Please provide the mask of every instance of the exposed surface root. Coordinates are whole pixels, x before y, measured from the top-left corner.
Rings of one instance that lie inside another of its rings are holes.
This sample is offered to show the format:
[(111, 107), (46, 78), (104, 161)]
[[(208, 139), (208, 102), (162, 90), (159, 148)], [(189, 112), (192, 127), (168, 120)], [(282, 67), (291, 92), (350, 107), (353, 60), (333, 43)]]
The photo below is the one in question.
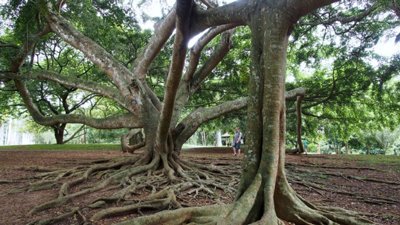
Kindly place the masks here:
[[(38, 214), (43, 211), (58, 209), (65, 212), (61, 215), (37, 221), (31, 224), (50, 224), (56, 221), (67, 220), (95, 221), (118, 216), (134, 215), (135, 217), (169, 209), (178, 209), (182, 207), (193, 206), (191, 199), (202, 199), (202, 205), (206, 204), (225, 203), (232, 201), (239, 181), (237, 174), (229, 173), (230, 169), (210, 164), (203, 164), (199, 162), (179, 160), (175, 159), (173, 161), (156, 156), (147, 164), (141, 157), (132, 157), (111, 161), (97, 162), (89, 167), (76, 167), (69, 170), (49, 171), (36, 176), (30, 186), (24, 189), (30, 191), (49, 189), (57, 187), (59, 191), (58, 197), (34, 207), (29, 214)], [(180, 218), (184, 221), (191, 221), (194, 211), (182, 211), (188, 220)], [(207, 220), (207, 215), (200, 213), (195, 220)], [(84, 199), (85, 204), (76, 205), (75, 202), (79, 202)], [(170, 214), (160, 216), (167, 218)], [(66, 210), (66, 208), (73, 208), (73, 210)], [(227, 167), (233, 164), (227, 163)], [(206, 209), (198, 209), (202, 212)], [(82, 200), (73, 201), (78, 198)], [(132, 224), (142, 224), (136, 222)]]
[[(331, 166), (318, 165), (310, 163), (308, 164), (304, 164), (300, 166), (305, 167), (315, 168), (328, 169), (335, 169), (352, 170), (365, 170), (382, 171), (377, 169), (368, 167), (362, 167), (344, 166), (337, 166), (339, 165)], [(296, 164), (288, 163), (287, 162), (287, 166), (296, 166)]]
[(293, 222), (296, 224), (313, 224), (317, 225), (336, 224), (352, 225), (373, 224), (372, 222), (361, 217), (360, 214), (347, 210), (339, 208), (331, 207), (316, 206), (306, 201), (295, 193), (287, 184), (286, 181), (280, 181), (278, 188), (276, 192), (276, 199), (280, 199), (275, 203), (279, 217), (287, 221)]
[(134, 220), (129, 220), (116, 225), (157, 225), (162, 224), (166, 225), (189, 224), (187, 225), (204, 224), (216, 224), (216, 219), (224, 215), (226, 215), (229, 210), (231, 210), (232, 205), (211, 205), (213, 206), (194, 207), (188, 208), (184, 208), (176, 210), (168, 211), (170, 210), (160, 212), (156, 214), (151, 215), (138, 218)]
[(30, 225), (46, 225), (57, 224), (57, 223), (62, 221), (69, 217), (73, 216), (74, 215), (79, 212), (78, 208), (75, 208), (68, 212), (55, 217), (43, 220), (34, 221), (34, 222), (27, 224)]

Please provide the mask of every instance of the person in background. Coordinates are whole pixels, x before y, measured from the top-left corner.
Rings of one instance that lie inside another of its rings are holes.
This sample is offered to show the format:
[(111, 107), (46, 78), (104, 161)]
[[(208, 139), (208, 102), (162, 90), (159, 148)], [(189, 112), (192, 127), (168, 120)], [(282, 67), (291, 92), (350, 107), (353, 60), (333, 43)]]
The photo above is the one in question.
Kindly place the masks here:
[(233, 140), (233, 155), (240, 155), (240, 151), (241, 151), (240, 149), (242, 134), (240, 131), (241, 130), (237, 127), (235, 131), (234, 137)]
[(308, 141), (305, 139), (303, 139), (302, 142), (303, 142), (304, 154), (308, 154)]

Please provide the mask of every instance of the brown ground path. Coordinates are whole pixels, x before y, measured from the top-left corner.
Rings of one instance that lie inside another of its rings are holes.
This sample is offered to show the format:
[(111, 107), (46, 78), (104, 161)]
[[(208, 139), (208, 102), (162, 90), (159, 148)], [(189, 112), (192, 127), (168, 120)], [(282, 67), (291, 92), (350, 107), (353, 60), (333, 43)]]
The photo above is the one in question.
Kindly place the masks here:
[[(340, 156), (330, 155), (303, 155), (295, 156), (287, 155), (286, 160), (289, 180), (297, 192), (306, 199), (316, 204), (335, 206), (357, 211), (378, 224), (400, 224), (400, 157), (397, 163), (380, 164), (368, 165), (361, 161), (347, 159)], [(128, 156), (116, 151), (0, 151), (0, 193), (18, 187), (22, 187), (31, 181), (31, 177), (42, 172), (63, 168), (70, 168), (78, 165), (89, 166), (93, 161)], [(54, 198), (57, 194), (58, 189), (54, 188), (50, 190), (23, 193), (0, 195), (0, 225), (18, 225), (26, 224), (39, 218), (42, 214), (28, 217), (27, 212), (33, 207), (38, 204)], [(183, 157), (196, 161), (205, 161), (215, 164), (220, 162), (233, 164), (232, 168), (239, 168), (241, 157), (234, 157), (228, 149), (210, 149), (202, 148), (183, 152)], [(196, 205), (211, 204), (206, 199), (196, 198), (189, 201), (188, 205)], [(97, 224), (107, 224), (124, 219), (124, 216), (110, 220), (103, 220)], [(75, 199), (72, 204), (78, 205), (84, 203), (86, 199)], [(57, 215), (61, 213), (55, 209), (45, 213)], [(227, 202), (232, 201), (232, 197), (227, 197)]]

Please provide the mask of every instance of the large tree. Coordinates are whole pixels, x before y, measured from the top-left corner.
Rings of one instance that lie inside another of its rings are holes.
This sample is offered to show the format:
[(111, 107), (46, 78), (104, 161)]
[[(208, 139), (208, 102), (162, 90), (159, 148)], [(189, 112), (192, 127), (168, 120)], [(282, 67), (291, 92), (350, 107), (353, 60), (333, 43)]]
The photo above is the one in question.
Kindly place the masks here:
[[(47, 4), (43, 1), (29, 1), (21, 7), (21, 13), (29, 8), (31, 14), (39, 18), (31, 29), (36, 32), (27, 36), (20, 48), (20, 52), (9, 63), (7, 72), (1, 72), (1, 78), (14, 83), (33, 119), (40, 124), (49, 125), (60, 123), (80, 123), (99, 128), (144, 128), (145, 142), (127, 148), (132, 152), (140, 148), (144, 153), (121, 161), (91, 167), (85, 172), (68, 171), (62, 174), (45, 174), (53, 182), (72, 173), (80, 176), (62, 185), (58, 199), (37, 206), (30, 212), (33, 213), (63, 204), (72, 198), (97, 191), (112, 185), (123, 184), (123, 188), (112, 196), (98, 199), (91, 207), (97, 207), (121, 201), (129, 193), (142, 185), (146, 187), (148, 180), (131, 178), (137, 175), (162, 172), (170, 182), (183, 181), (169, 189), (164, 189), (150, 196), (139, 204), (108, 208), (93, 214), (93, 220), (142, 208), (180, 207), (173, 194), (197, 186), (202, 190), (210, 191), (209, 186), (230, 191), (229, 185), (225, 186), (224, 171), (212, 166), (203, 166), (184, 161), (179, 156), (183, 144), (202, 123), (224, 114), (247, 106), (247, 146), (241, 179), (235, 203), (226, 207), (192, 208), (166, 212), (136, 219), (132, 224), (179, 224), (183, 223), (256, 224), (280, 224), (285, 221), (301, 224), (360, 224), (368, 222), (345, 210), (313, 206), (297, 195), (287, 181), (284, 169), (286, 108), (284, 99), (303, 93), (303, 89), (285, 93), (286, 58), (289, 36), (297, 22), (300, 18), (322, 7), (333, 4), (337, 0), (263, 0), (239, 1), (222, 6), (206, 1), (178, 0), (173, 8), (155, 28), (154, 34), (132, 64), (132, 69), (119, 61), (101, 45), (81, 31), (82, 24), (71, 22), (69, 11), (80, 7), (83, 3), (67, 3), (60, 1), (55, 4)], [(248, 97), (237, 98), (208, 108), (199, 108), (183, 117), (182, 113), (192, 94), (199, 90), (213, 70), (228, 52), (231, 46), (232, 29), (241, 25), (250, 27), (252, 46)], [(42, 114), (34, 103), (26, 83), (31, 79), (44, 79), (88, 91), (112, 99), (125, 109), (125, 114), (104, 118), (89, 118), (82, 115), (58, 115), (47, 117)], [(39, 69), (23, 70), (25, 61), (35, 49), (35, 44), (46, 39), (48, 34), (54, 34), (79, 51), (108, 77), (113, 85), (104, 85)], [(171, 35), (174, 39), (171, 61), (165, 80), (163, 96), (158, 96), (148, 83), (151, 78), (150, 67)], [(345, 1), (345, 4), (332, 6), (330, 10), (336, 9), (345, 11), (329, 19), (335, 21), (362, 19), (379, 8), (377, 4), (358, 4), (363, 9), (351, 10), (351, 1)], [(100, 172), (107, 177), (93, 186), (72, 193), (68, 190)], [(220, 44), (211, 51), (207, 51), (207, 60), (199, 61), (204, 46), (220, 34)], [(188, 42), (194, 35), (206, 30), (206, 32), (191, 49), (187, 58)], [(36, 184), (41, 188), (50, 182), (46, 181)], [(348, 17), (345, 12), (350, 8), (349, 13), (357, 15)], [(64, 215), (78, 213), (78, 209)]]

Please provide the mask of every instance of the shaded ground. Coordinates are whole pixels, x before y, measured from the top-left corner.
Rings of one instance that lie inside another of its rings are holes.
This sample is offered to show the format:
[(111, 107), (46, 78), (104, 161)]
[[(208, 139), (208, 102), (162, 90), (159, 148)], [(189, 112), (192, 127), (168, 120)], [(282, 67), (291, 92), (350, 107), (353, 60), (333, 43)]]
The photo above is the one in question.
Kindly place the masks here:
[[(368, 162), (365, 157), (349, 157), (330, 155), (306, 155), (292, 156), (288, 155), (286, 159), (289, 181), (297, 192), (306, 199), (316, 204), (335, 206), (357, 211), (377, 224), (400, 224), (400, 158), (386, 158)], [(25, 186), (32, 181), (32, 177), (40, 173), (78, 166), (88, 166), (101, 160), (128, 156), (116, 151), (59, 151), (55, 152), (49, 151), (0, 151), (0, 192)], [(48, 190), (0, 195), (0, 224), (11, 225), (27, 224), (44, 215), (28, 216), (28, 212), (35, 206), (57, 196), (58, 188)], [(241, 158), (232, 156), (230, 149), (207, 149), (203, 148), (184, 151), (183, 156), (188, 159), (205, 163), (222, 164), (231, 164), (233, 172), (239, 174)], [(205, 197), (192, 195), (183, 200), (183, 206), (191, 206), (209, 204), (214, 203)], [(96, 224), (109, 224), (135, 215), (127, 215), (112, 219), (103, 220)], [(78, 206), (89, 200), (78, 198), (71, 203)], [(48, 210), (44, 213), (56, 215), (60, 214), (63, 209)], [(224, 202), (229, 202), (233, 200), (233, 196), (225, 196)], [(64, 224), (72, 224), (71, 220)]]

